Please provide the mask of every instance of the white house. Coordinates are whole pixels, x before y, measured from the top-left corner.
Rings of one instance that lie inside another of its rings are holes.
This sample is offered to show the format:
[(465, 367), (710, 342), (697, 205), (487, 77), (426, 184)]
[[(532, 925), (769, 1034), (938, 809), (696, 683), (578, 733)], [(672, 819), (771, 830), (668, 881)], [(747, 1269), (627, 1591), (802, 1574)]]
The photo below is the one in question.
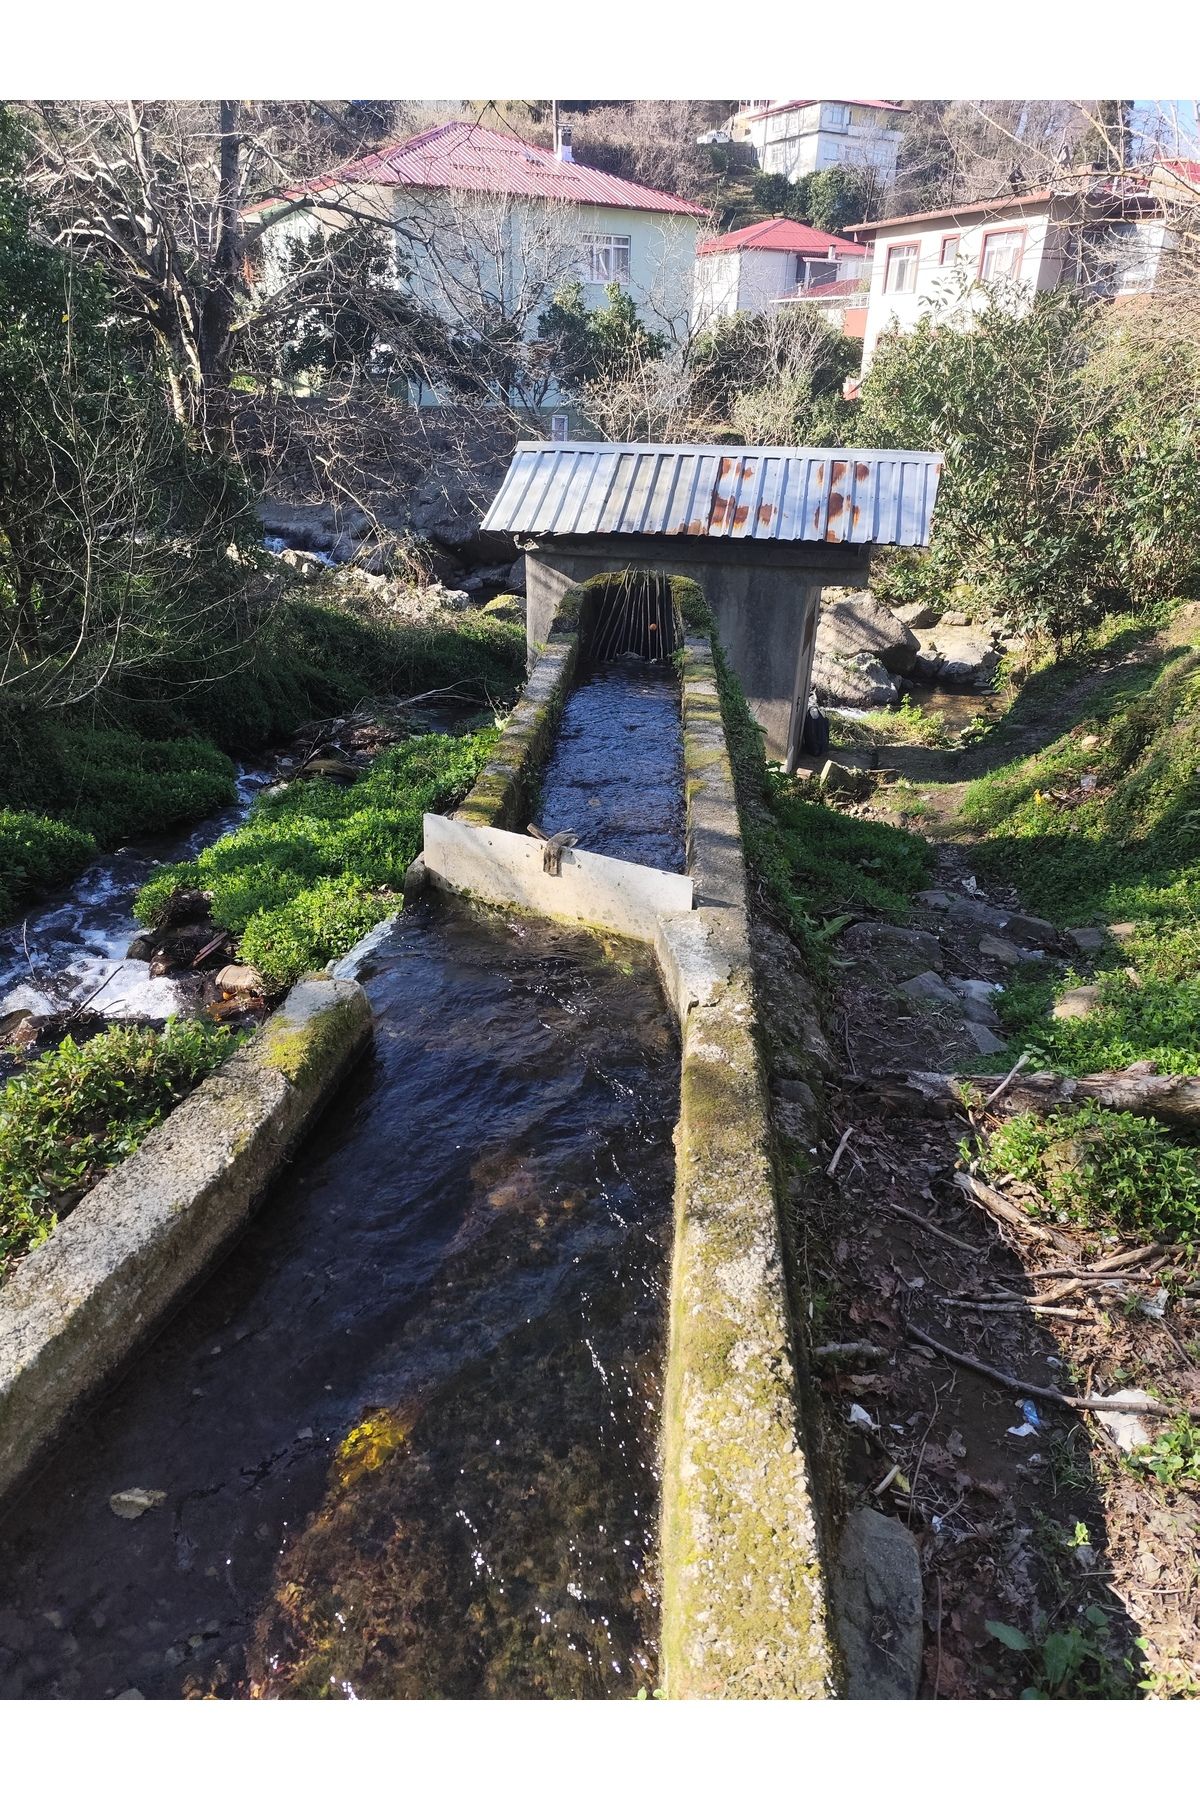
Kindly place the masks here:
[(775, 218), (700, 242), (696, 251), (695, 315), (698, 322), (739, 311), (760, 312), (799, 298), (818, 297), (832, 286), (845, 293), (844, 282), (856, 289), (870, 260), (866, 246), (790, 219)]
[(359, 223), (384, 227), (392, 245), (395, 281), (466, 333), (501, 319), (532, 340), (540, 314), (565, 282), (578, 279), (590, 306), (602, 305), (610, 282), (626, 287), (650, 322), (687, 321), (691, 308), (696, 236), (703, 209), (690, 202), (573, 162), (569, 141), (552, 153), (470, 123), (452, 121), (245, 209), (243, 217), (261, 227), (251, 279), (270, 292), (284, 280), (290, 244), (320, 231), (335, 232)]
[(864, 368), (869, 364), (880, 335), (891, 327), (911, 328), (927, 311), (953, 307), (959, 323), (987, 304), (986, 284), (1003, 282), (1029, 294), (1069, 283), (1116, 300), (1126, 299), (1154, 287), (1163, 252), (1172, 245), (1168, 207), (1151, 195), (1146, 183), (1128, 178), (1097, 179), (1092, 175), (1063, 186), (956, 205), (952, 208), (873, 221), (847, 229), (854, 238), (874, 248), (864, 345)]
[(905, 107), (896, 102), (881, 100), (762, 100), (741, 102), (726, 127), (733, 141), (751, 143), (763, 172), (784, 174), (789, 180), (831, 167), (844, 166), (875, 169), (883, 187), (889, 186), (895, 175)]

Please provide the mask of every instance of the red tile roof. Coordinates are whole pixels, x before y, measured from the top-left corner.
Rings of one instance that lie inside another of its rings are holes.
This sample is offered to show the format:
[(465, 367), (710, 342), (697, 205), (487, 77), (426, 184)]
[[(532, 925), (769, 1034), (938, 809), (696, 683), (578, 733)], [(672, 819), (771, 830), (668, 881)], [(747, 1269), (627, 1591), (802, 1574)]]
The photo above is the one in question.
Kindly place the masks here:
[(823, 255), (832, 249), (844, 255), (861, 256), (868, 254), (865, 247), (807, 224), (783, 218), (773, 218), (724, 235), (705, 240), (697, 245), (697, 255), (704, 255), (751, 249), (795, 252), (801, 254)]
[(703, 216), (705, 209), (680, 197), (655, 190), (573, 162), (560, 161), (555, 154), (468, 122), (449, 122), (350, 163), (337, 170), (244, 209), (248, 213), (260, 213), (316, 193), (353, 185), (407, 186), (417, 188), (440, 188), (562, 200), (581, 204)]
[(1185, 159), (1174, 159), (1172, 160), (1161, 160), (1157, 165), (1186, 182), (1200, 186), (1200, 161)]
[(846, 228), (855, 232), (875, 232), (887, 227), (913, 224), (941, 219), (956, 220), (971, 215), (1009, 210), (1020, 206), (1045, 204), (1054, 198), (1053, 190), (1045, 189), (1021, 194), (1005, 193), (986, 200), (960, 203), (935, 210), (866, 221)]

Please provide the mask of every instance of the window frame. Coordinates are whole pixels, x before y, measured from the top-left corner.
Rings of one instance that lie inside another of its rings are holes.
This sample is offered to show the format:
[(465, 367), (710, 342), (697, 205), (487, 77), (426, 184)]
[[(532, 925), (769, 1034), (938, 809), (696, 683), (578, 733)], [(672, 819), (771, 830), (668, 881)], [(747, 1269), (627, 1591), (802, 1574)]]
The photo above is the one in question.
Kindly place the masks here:
[(853, 118), (852, 109), (849, 102), (825, 102), (827, 116), (823, 121), (824, 128), (832, 132), (849, 132)]
[[(627, 287), (631, 281), (632, 236), (628, 233), (589, 232), (582, 235), (581, 258), (584, 265), (582, 276), (585, 285), (606, 286), (614, 282)], [(598, 252), (608, 257), (612, 272), (600, 275), (596, 274)], [(621, 246), (624, 254), (624, 270), (611, 268)]]
[[(981, 283), (997, 280), (1010, 279), (1016, 280), (1020, 278), (1027, 244), (1027, 225), (1001, 225), (984, 230), (976, 279)], [(990, 241), (998, 237), (1016, 236), (1019, 240), (1015, 263), (1012, 269), (1001, 275), (988, 276), (984, 273)]]
[[(945, 268), (953, 265), (958, 259), (962, 238), (962, 232), (942, 234), (939, 249), (939, 268)], [(947, 257), (947, 245), (954, 245), (953, 253)]]
[[(883, 294), (912, 294), (916, 293), (921, 254), (921, 242), (918, 238), (911, 240), (900, 240), (887, 245), (883, 273)], [(912, 287), (899, 288), (890, 286), (890, 277), (895, 251), (915, 251), (910, 265), (913, 271)]]

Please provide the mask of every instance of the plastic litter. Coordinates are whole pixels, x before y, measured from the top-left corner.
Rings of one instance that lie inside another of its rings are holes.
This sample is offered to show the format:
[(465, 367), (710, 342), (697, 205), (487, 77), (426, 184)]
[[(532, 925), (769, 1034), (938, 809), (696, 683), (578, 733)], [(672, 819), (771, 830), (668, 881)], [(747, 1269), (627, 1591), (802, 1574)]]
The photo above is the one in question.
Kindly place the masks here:
[(1023, 1416), (1026, 1422), (1036, 1429), (1042, 1423), (1035, 1404), (1028, 1399), (1021, 1402)]
[(1021, 1425), (1008, 1428), (1007, 1434), (1015, 1437), (1022, 1438), (1036, 1434), (1036, 1427), (1027, 1422)]
[(873, 1430), (878, 1429), (875, 1423), (866, 1410), (854, 1402), (850, 1407), (848, 1416), (849, 1422), (858, 1426)]

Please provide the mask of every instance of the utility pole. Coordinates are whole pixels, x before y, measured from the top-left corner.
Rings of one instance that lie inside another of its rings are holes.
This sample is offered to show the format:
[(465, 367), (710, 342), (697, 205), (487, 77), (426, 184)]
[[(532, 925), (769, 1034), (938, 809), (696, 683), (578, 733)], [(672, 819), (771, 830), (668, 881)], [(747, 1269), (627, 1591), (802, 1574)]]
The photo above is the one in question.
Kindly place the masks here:
[(558, 100), (551, 100), (552, 112), (552, 152), (557, 155), (559, 147), (559, 133)]

